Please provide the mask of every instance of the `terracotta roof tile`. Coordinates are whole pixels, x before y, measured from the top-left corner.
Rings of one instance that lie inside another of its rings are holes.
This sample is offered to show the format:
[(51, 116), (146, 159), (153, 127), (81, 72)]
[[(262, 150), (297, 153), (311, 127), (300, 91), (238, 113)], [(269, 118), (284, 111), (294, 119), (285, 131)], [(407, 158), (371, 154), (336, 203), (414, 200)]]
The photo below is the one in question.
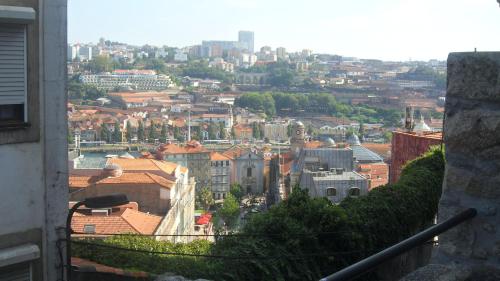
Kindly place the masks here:
[(226, 161), (231, 159), (225, 155), (222, 154), (218, 152), (212, 152), (211, 151), (210, 156), (211, 161)]
[(173, 187), (175, 183), (174, 181), (171, 181), (165, 178), (148, 172), (142, 173), (135, 173), (137, 172), (130, 173), (124, 172), (121, 176), (117, 177), (112, 177), (104, 178), (96, 182), (98, 184), (157, 184), (161, 186), (169, 189)]
[(142, 234), (153, 234), (158, 227), (161, 222), (162, 217), (146, 213), (131, 209), (127, 209), (122, 213), (121, 217), (125, 220), (135, 229)]
[(161, 222), (162, 217), (126, 208), (120, 215), (111, 215), (107, 216), (97, 215), (90, 215), (88, 216), (80, 214), (74, 217), (71, 225), (74, 232), (84, 232), (85, 225), (95, 225), (95, 231), (92, 235), (107, 234), (134, 233), (148, 235), (154, 234), (155, 231)]

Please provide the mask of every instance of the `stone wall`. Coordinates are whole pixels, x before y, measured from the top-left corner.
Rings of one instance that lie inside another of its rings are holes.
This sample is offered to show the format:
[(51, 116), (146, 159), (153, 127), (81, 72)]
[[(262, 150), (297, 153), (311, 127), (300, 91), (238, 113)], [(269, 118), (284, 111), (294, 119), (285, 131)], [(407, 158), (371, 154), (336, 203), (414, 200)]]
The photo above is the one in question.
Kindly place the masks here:
[(500, 228), (500, 215), (499, 211), (500, 203), (500, 53), (451, 53), (448, 59), (448, 82), (445, 113), (446, 120), (444, 130), (447, 162), (442, 196), (440, 201), (438, 221), (441, 222), (468, 208), (476, 208), (478, 212), (476, 217), (450, 230), (439, 236), (439, 246), (434, 253), (432, 264), (408, 276), (405, 280), (499, 280), (500, 276)]

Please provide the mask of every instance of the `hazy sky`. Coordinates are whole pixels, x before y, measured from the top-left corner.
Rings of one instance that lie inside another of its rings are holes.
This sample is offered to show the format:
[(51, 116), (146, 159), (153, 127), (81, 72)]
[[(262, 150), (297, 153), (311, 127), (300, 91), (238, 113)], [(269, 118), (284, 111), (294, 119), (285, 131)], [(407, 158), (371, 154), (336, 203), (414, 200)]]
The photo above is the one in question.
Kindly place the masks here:
[(283, 46), (292, 51), (308, 48), (318, 52), (365, 58), (375, 58), (389, 60), (427, 60), (432, 58), (445, 59), (448, 53), (454, 51), (472, 51), (475, 47), (480, 51), (500, 51), (500, 8), (496, 0), (290, 0), (68, 0), (68, 40), (72, 43), (97, 42), (100, 37), (116, 41), (140, 45), (146, 44), (175, 46), (179, 47), (198, 44), (203, 40), (237, 40), (237, 31), (242, 30), (251, 30), (255, 32), (256, 49), (267, 44), (274, 48)]

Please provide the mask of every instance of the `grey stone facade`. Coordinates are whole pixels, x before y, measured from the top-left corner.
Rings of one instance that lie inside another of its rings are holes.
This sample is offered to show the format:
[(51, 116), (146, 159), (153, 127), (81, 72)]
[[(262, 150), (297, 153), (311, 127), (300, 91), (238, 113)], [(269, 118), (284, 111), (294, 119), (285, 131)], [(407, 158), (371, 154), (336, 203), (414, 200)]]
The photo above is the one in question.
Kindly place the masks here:
[(407, 276), (404, 280), (500, 280), (500, 233), (498, 227), (500, 223), (500, 155), (500, 53), (451, 53), (448, 59), (448, 83), (445, 112), (446, 118), (444, 130), (447, 161), (442, 195), (439, 207), (438, 221), (441, 222), (468, 208), (476, 208), (478, 212), (476, 217), (450, 230), (439, 236), (439, 246), (435, 252), (431, 264)]

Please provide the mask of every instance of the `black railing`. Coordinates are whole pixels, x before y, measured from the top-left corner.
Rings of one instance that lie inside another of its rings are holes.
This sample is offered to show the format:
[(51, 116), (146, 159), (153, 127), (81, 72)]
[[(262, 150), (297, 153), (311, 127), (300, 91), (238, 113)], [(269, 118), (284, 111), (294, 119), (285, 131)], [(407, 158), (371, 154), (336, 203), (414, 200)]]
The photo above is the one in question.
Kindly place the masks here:
[(358, 262), (333, 274), (321, 279), (321, 281), (347, 281), (366, 273), (370, 271), (382, 263), (387, 261), (399, 255), (427, 242), (434, 237), (463, 222), (476, 216), (477, 212), (476, 209), (470, 208), (443, 222), (435, 225), (421, 232), (382, 251)]

